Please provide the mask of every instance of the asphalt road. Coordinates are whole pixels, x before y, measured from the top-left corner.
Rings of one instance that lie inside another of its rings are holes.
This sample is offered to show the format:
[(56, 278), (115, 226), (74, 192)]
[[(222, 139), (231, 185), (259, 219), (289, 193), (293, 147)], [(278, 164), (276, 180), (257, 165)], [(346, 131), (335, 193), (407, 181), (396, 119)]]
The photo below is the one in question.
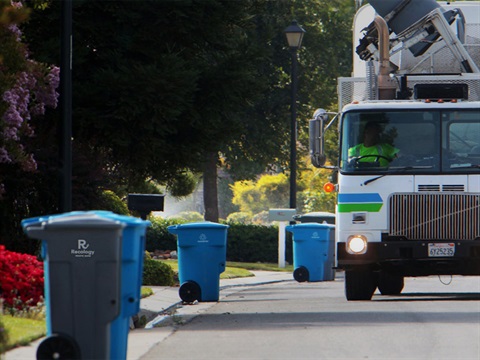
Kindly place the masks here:
[(371, 301), (349, 302), (344, 298), (342, 278), (332, 282), (300, 283), (292, 281), (274, 284), (231, 289), (218, 303), (203, 303), (185, 306), (157, 328), (150, 330), (150, 334), (162, 340), (141, 359), (223, 359), (383, 359), (473, 359), (480, 360), (480, 277), (444, 277), (407, 278), (404, 292), (399, 296), (383, 296), (376, 294)]

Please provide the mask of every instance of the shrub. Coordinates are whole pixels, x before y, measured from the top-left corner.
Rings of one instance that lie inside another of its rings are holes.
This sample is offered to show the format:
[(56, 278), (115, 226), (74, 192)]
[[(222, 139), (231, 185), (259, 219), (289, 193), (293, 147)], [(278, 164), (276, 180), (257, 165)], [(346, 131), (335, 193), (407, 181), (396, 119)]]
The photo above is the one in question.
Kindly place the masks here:
[(205, 221), (204, 216), (197, 212), (193, 211), (184, 211), (169, 217), (170, 219), (174, 219), (185, 220), (185, 222), (201, 222)]
[[(278, 227), (273, 226), (269, 227), (266, 226), (254, 225), (231, 224), (228, 230), (227, 249), (227, 261), (252, 262), (265, 262), (274, 263), (278, 261)], [(291, 236), (287, 232), (286, 239), (286, 261), (292, 263), (292, 243)]]
[(145, 259), (144, 264), (143, 277), (143, 281), (142, 285), (147, 286), (173, 286), (175, 283), (175, 279), (174, 281), (175, 274), (171, 267), (168, 265), (159, 261), (153, 260)]
[(30, 307), (34, 307), (43, 300), (44, 286), (44, 280), (43, 263), (37, 260), (34, 256), (26, 254), (22, 254), (6, 250), (4, 246), (0, 245), (0, 296), (3, 298), (5, 307), (15, 310), (24, 310)]
[(102, 209), (114, 212), (114, 213), (122, 215), (131, 215), (125, 202), (120, 199), (112, 190), (106, 190), (102, 192), (100, 201)]
[(227, 217), (226, 222), (229, 224), (251, 224), (252, 222), (252, 216), (250, 213), (246, 212), (234, 212), (236, 213), (232, 213)]
[[(289, 185), (288, 178), (284, 173), (272, 175), (268, 174), (263, 175), (256, 181), (236, 181), (231, 187), (234, 195), (232, 200), (233, 204), (237, 205), (241, 211), (254, 213), (258, 213), (273, 208), (280, 208), (286, 203), (288, 203)], [(301, 183), (299, 181), (298, 186), (300, 191)]]
[(168, 232), (168, 226), (180, 224), (185, 222), (185, 220), (179, 219), (165, 219), (158, 217), (151, 216), (149, 219), (153, 225), (147, 228), (146, 237), (146, 251), (152, 252), (156, 250), (177, 250), (177, 240), (176, 236)]
[(252, 218), (252, 223), (258, 225), (264, 225), (266, 226), (271, 225), (271, 221), (269, 219), (269, 211), (263, 211), (259, 213), (254, 215)]
[(152, 260), (152, 256), (151, 256), (150, 252), (146, 251), (144, 253), (144, 260)]

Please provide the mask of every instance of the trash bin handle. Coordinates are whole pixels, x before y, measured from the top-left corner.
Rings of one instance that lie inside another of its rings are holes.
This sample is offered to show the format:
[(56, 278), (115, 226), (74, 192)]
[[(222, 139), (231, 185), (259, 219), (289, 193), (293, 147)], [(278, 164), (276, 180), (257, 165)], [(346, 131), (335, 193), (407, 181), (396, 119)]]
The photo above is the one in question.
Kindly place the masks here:
[(178, 234), (179, 225), (171, 225), (167, 227), (168, 232), (170, 232), (172, 234)]
[(29, 226), (26, 228), (25, 229), (26, 234), (30, 237), (36, 239), (42, 239), (42, 235), (45, 236), (44, 229), (45, 231), (43, 223), (41, 226)]

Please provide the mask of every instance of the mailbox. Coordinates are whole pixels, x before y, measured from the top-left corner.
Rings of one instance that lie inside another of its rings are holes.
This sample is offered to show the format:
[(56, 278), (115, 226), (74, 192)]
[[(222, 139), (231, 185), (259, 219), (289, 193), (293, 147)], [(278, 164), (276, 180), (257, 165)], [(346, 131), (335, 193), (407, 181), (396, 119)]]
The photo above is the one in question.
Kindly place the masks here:
[(285, 222), (293, 221), (293, 217), (296, 213), (296, 209), (270, 209), (269, 212), (269, 220), (272, 221), (287, 221)]

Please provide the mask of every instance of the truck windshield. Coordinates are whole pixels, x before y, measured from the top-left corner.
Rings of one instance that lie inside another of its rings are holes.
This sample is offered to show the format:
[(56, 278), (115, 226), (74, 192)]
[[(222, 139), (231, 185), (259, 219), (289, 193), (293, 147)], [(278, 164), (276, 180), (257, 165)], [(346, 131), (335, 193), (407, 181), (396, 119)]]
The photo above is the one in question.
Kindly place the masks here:
[(394, 173), (402, 174), (406, 172), (423, 173), (480, 173), (480, 110), (446, 110), (420, 111), (416, 112), (395, 110), (383, 111), (350, 111), (344, 114), (341, 132), (341, 149), (340, 168), (343, 173)]

